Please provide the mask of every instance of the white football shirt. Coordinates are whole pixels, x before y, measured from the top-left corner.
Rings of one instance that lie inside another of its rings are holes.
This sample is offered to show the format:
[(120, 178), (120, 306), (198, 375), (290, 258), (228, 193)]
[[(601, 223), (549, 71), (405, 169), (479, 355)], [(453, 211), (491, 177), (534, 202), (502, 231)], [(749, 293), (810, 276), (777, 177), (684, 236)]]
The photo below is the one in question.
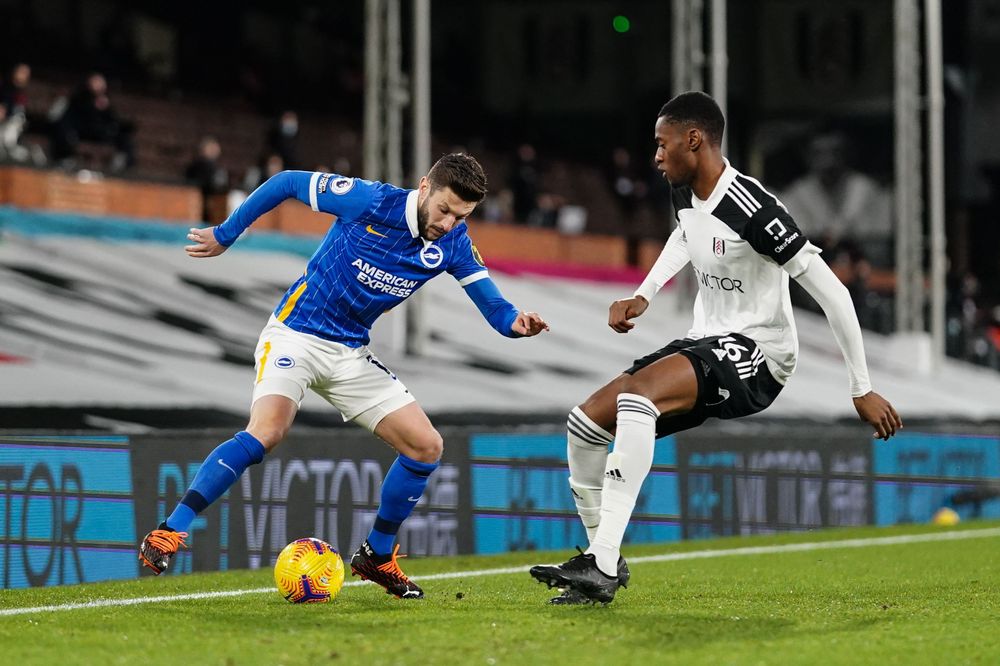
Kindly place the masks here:
[(787, 281), (804, 271), (812, 255), (820, 252), (805, 237), (782, 204), (757, 181), (737, 171), (727, 161), (725, 170), (708, 200), (699, 200), (689, 188), (675, 188), (673, 195), (677, 224), (660, 259), (635, 294), (649, 299), (683, 266), (685, 254), (694, 269), (698, 285), (693, 324), (686, 337), (694, 339), (736, 333), (744, 335), (757, 343), (774, 378), (783, 384), (795, 369), (798, 343)]

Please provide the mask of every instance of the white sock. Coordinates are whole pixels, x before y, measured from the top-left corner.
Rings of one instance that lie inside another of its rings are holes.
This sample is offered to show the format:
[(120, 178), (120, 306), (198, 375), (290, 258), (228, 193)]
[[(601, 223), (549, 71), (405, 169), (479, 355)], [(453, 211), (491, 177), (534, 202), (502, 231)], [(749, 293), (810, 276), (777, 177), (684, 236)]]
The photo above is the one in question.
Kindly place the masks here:
[(618, 397), (617, 426), (613, 451), (608, 457), (604, 478), (599, 526), (587, 552), (594, 555), (599, 569), (609, 576), (617, 576), (617, 567), (622, 541), (639, 493), (652, 464), (655, 435), (655, 425), (659, 412), (651, 401), (640, 395), (621, 392)]
[(608, 454), (608, 448), (614, 437), (591, 420), (578, 406), (569, 413), (567, 424), (567, 455), (570, 473), (569, 484), (577, 510), (588, 536), (588, 543), (593, 541), (599, 523), (603, 480)]

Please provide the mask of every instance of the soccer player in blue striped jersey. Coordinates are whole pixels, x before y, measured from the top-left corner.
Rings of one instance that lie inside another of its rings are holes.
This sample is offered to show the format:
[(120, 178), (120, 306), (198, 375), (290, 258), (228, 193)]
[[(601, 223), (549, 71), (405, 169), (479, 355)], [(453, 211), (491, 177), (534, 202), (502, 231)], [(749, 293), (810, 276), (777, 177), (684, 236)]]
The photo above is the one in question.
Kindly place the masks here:
[(140, 547), (140, 561), (157, 574), (166, 570), (195, 516), (223, 494), (249, 465), (256, 464), (285, 437), (308, 388), (336, 406), (344, 418), (365, 427), (397, 450), (399, 455), (384, 478), (379, 509), (371, 533), (351, 559), (352, 573), (380, 585), (398, 598), (421, 598), (424, 592), (402, 572), (397, 562), (398, 544), (393, 549), (396, 533), (421, 496), (431, 473), (438, 467), (444, 441), (404, 385), (368, 348), (370, 329), (379, 315), (404, 301), (429, 279), (447, 271), (458, 281), (492, 327), (506, 337), (531, 337), (549, 328), (537, 313), (520, 311), (502, 297), (469, 236), (465, 221), (486, 194), (486, 176), (478, 162), (467, 154), (452, 154), (442, 157), (421, 180), (416, 191), (334, 174), (285, 171), (266, 181), (219, 227), (190, 230), (187, 254), (198, 259), (222, 254), (255, 220), (287, 199), (298, 199), (316, 211), (338, 216), (301, 277), (287, 290), (261, 334), (255, 354), (256, 370), (249, 425), (209, 454), (180, 503), (159, 527), (148, 534)]

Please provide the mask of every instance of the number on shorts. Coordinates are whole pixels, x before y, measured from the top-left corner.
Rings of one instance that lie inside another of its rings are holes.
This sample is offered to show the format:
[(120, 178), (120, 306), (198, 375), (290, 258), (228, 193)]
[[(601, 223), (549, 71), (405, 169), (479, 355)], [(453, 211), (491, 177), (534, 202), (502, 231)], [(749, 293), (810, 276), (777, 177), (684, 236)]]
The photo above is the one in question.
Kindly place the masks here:
[[(725, 356), (734, 363), (738, 362), (749, 356), (749, 350), (746, 346), (739, 344), (732, 336), (718, 339), (719, 346), (725, 351)], [(722, 360), (722, 355), (719, 359)]]
[(397, 376), (393, 373), (384, 365), (372, 354), (368, 354), (366, 358), (369, 362), (383, 371), (388, 375), (394, 380), (397, 380)]

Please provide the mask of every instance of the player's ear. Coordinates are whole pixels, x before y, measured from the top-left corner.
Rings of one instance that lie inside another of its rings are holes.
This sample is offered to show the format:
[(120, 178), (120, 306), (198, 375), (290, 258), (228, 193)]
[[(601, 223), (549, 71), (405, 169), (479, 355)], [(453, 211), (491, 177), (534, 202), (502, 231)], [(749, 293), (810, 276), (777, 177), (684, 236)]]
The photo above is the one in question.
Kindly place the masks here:
[(687, 133), (687, 141), (690, 152), (696, 152), (702, 144), (704, 140), (703, 132), (698, 127), (691, 127)]

